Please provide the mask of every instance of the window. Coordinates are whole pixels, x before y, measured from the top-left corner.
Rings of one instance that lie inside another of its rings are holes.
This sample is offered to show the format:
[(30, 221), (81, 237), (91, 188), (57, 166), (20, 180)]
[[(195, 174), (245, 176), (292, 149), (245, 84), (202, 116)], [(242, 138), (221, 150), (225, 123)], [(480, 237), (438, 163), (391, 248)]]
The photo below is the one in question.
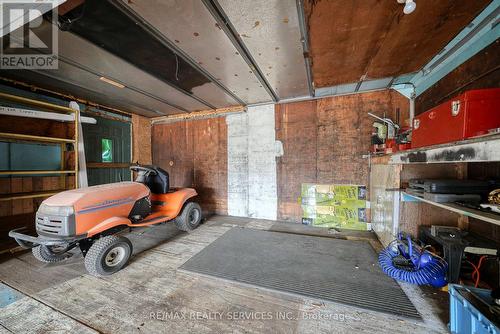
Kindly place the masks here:
[(113, 143), (111, 139), (107, 139), (103, 138), (101, 141), (102, 151), (102, 162), (109, 163), (113, 162)]

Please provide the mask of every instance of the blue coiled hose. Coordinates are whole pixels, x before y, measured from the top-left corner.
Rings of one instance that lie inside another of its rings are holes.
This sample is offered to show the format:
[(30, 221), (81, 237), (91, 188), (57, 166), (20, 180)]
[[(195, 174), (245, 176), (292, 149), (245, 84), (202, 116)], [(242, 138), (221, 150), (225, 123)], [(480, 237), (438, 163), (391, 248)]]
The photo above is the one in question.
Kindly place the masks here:
[[(410, 237), (407, 238), (407, 242), (405, 245), (400, 235), (400, 239), (395, 240), (379, 254), (379, 263), (383, 271), (389, 276), (397, 280), (404, 281), (412, 284), (421, 285), (430, 285), (439, 288), (447, 284), (446, 280), (447, 264), (442, 258), (433, 255), (423, 249), (419, 249), (413, 245)], [(394, 265), (393, 258), (402, 256), (413, 264), (408, 268), (399, 268)]]

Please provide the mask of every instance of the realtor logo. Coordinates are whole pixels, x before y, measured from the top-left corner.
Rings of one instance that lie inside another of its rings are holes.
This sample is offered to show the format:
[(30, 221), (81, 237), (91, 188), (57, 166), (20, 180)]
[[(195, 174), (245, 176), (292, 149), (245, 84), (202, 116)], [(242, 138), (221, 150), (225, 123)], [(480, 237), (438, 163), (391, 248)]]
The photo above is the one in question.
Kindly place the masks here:
[(58, 48), (57, 7), (61, 1), (57, 0), (0, 0), (0, 35), (1, 39), (0, 48), (0, 69), (58, 69)]

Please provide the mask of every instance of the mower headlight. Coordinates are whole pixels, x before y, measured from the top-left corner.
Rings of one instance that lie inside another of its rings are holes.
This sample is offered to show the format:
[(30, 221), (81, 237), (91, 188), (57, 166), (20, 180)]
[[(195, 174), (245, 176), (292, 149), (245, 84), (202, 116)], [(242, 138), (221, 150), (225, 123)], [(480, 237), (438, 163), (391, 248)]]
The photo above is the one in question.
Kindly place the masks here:
[(38, 212), (46, 215), (65, 216), (69, 216), (74, 214), (74, 210), (72, 206), (50, 206), (42, 203), (39, 208)]

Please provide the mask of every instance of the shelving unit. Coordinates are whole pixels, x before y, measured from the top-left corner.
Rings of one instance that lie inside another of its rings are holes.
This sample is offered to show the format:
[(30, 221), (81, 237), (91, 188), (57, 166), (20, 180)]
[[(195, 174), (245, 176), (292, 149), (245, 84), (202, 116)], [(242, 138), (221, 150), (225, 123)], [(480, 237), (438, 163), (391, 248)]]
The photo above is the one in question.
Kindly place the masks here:
[(449, 163), (472, 162), (487, 162), (500, 161), (500, 133), (480, 137), (462, 141), (428, 147), (409, 150), (395, 153), (389, 156), (389, 164), (407, 164), (422, 163), (426, 164), (435, 163)]
[(72, 170), (33, 170), (25, 171), (21, 170), (17, 170), (15, 171), (0, 171), (0, 175), (35, 175), (56, 174), (74, 174), (78, 171)]
[(17, 140), (22, 141), (31, 141), (49, 143), (75, 143), (75, 139), (70, 139), (60, 138), (50, 137), (36, 136), (20, 134), (0, 132), (0, 138)]
[[(11, 101), (16, 103), (34, 106), (46, 110), (58, 113), (68, 114), (69, 113), (74, 115), (74, 139), (28, 135), (24, 134), (0, 132), (0, 139), (5, 139), (11, 141), (21, 141), (59, 144), (61, 147), (61, 166), (60, 170), (14, 170), (0, 171), (0, 175), (60, 175), (62, 188), (65, 188), (66, 183), (65, 176), (73, 174), (75, 178), (75, 188), (78, 188), (78, 173), (79, 169), (78, 152), (79, 124), (79, 110), (70, 108), (41, 101), (26, 98), (4, 93), (0, 93), (0, 99)], [(44, 197), (48, 197), (56, 192), (38, 192), (24, 193), (0, 195), (0, 201)], [(64, 153), (68, 143), (73, 145), (75, 154), (74, 163), (74, 169), (70, 170), (65, 170), (64, 161)]]
[(418, 201), (430, 204), (434, 206), (438, 207), (460, 214), (464, 216), (478, 219), (487, 222), (498, 225), (500, 225), (500, 215), (470, 208), (465, 207), (457, 204), (451, 203), (440, 203), (429, 200), (403, 192), (403, 201), (405, 200), (404, 196), (411, 197), (414, 201)]
[[(381, 221), (371, 226), (380, 229), (376, 232), (386, 241), (390, 241), (396, 235), (385, 231), (396, 231), (402, 228), (417, 236), (419, 225), (450, 225), (454, 218), (453, 212), (460, 215), (457, 223), (458, 227), (468, 230), (471, 222), (477, 227), (479, 223), (484, 222), (493, 225), (492, 230), (500, 226), (500, 215), (470, 208), (452, 203), (438, 203), (406, 193), (402, 190), (397, 193), (402, 195), (395, 198), (389, 189), (396, 189), (403, 188), (402, 183), (414, 178), (428, 178), (432, 179), (447, 178), (462, 179), (477, 178), (481, 165), (500, 162), (500, 133), (494, 133), (466, 140), (403, 151), (385, 155), (371, 156), (372, 169), (370, 182), (375, 185), (372, 189), (371, 200), (375, 203), (379, 203), (378, 213), (380, 217), (390, 217), (386, 219), (373, 218)], [(402, 202), (426, 203), (430, 205), (425, 207), (421, 204), (416, 207), (406, 206)], [(446, 210), (442, 212), (443, 222), (439, 222), (437, 210)], [(482, 224), (481, 229), (490, 229)]]
[(13, 193), (4, 195), (0, 195), (0, 201), (5, 201), (21, 199), (29, 199), (36, 198), (49, 197), (59, 192), (57, 191), (40, 191), (42, 192), (21, 193)]

